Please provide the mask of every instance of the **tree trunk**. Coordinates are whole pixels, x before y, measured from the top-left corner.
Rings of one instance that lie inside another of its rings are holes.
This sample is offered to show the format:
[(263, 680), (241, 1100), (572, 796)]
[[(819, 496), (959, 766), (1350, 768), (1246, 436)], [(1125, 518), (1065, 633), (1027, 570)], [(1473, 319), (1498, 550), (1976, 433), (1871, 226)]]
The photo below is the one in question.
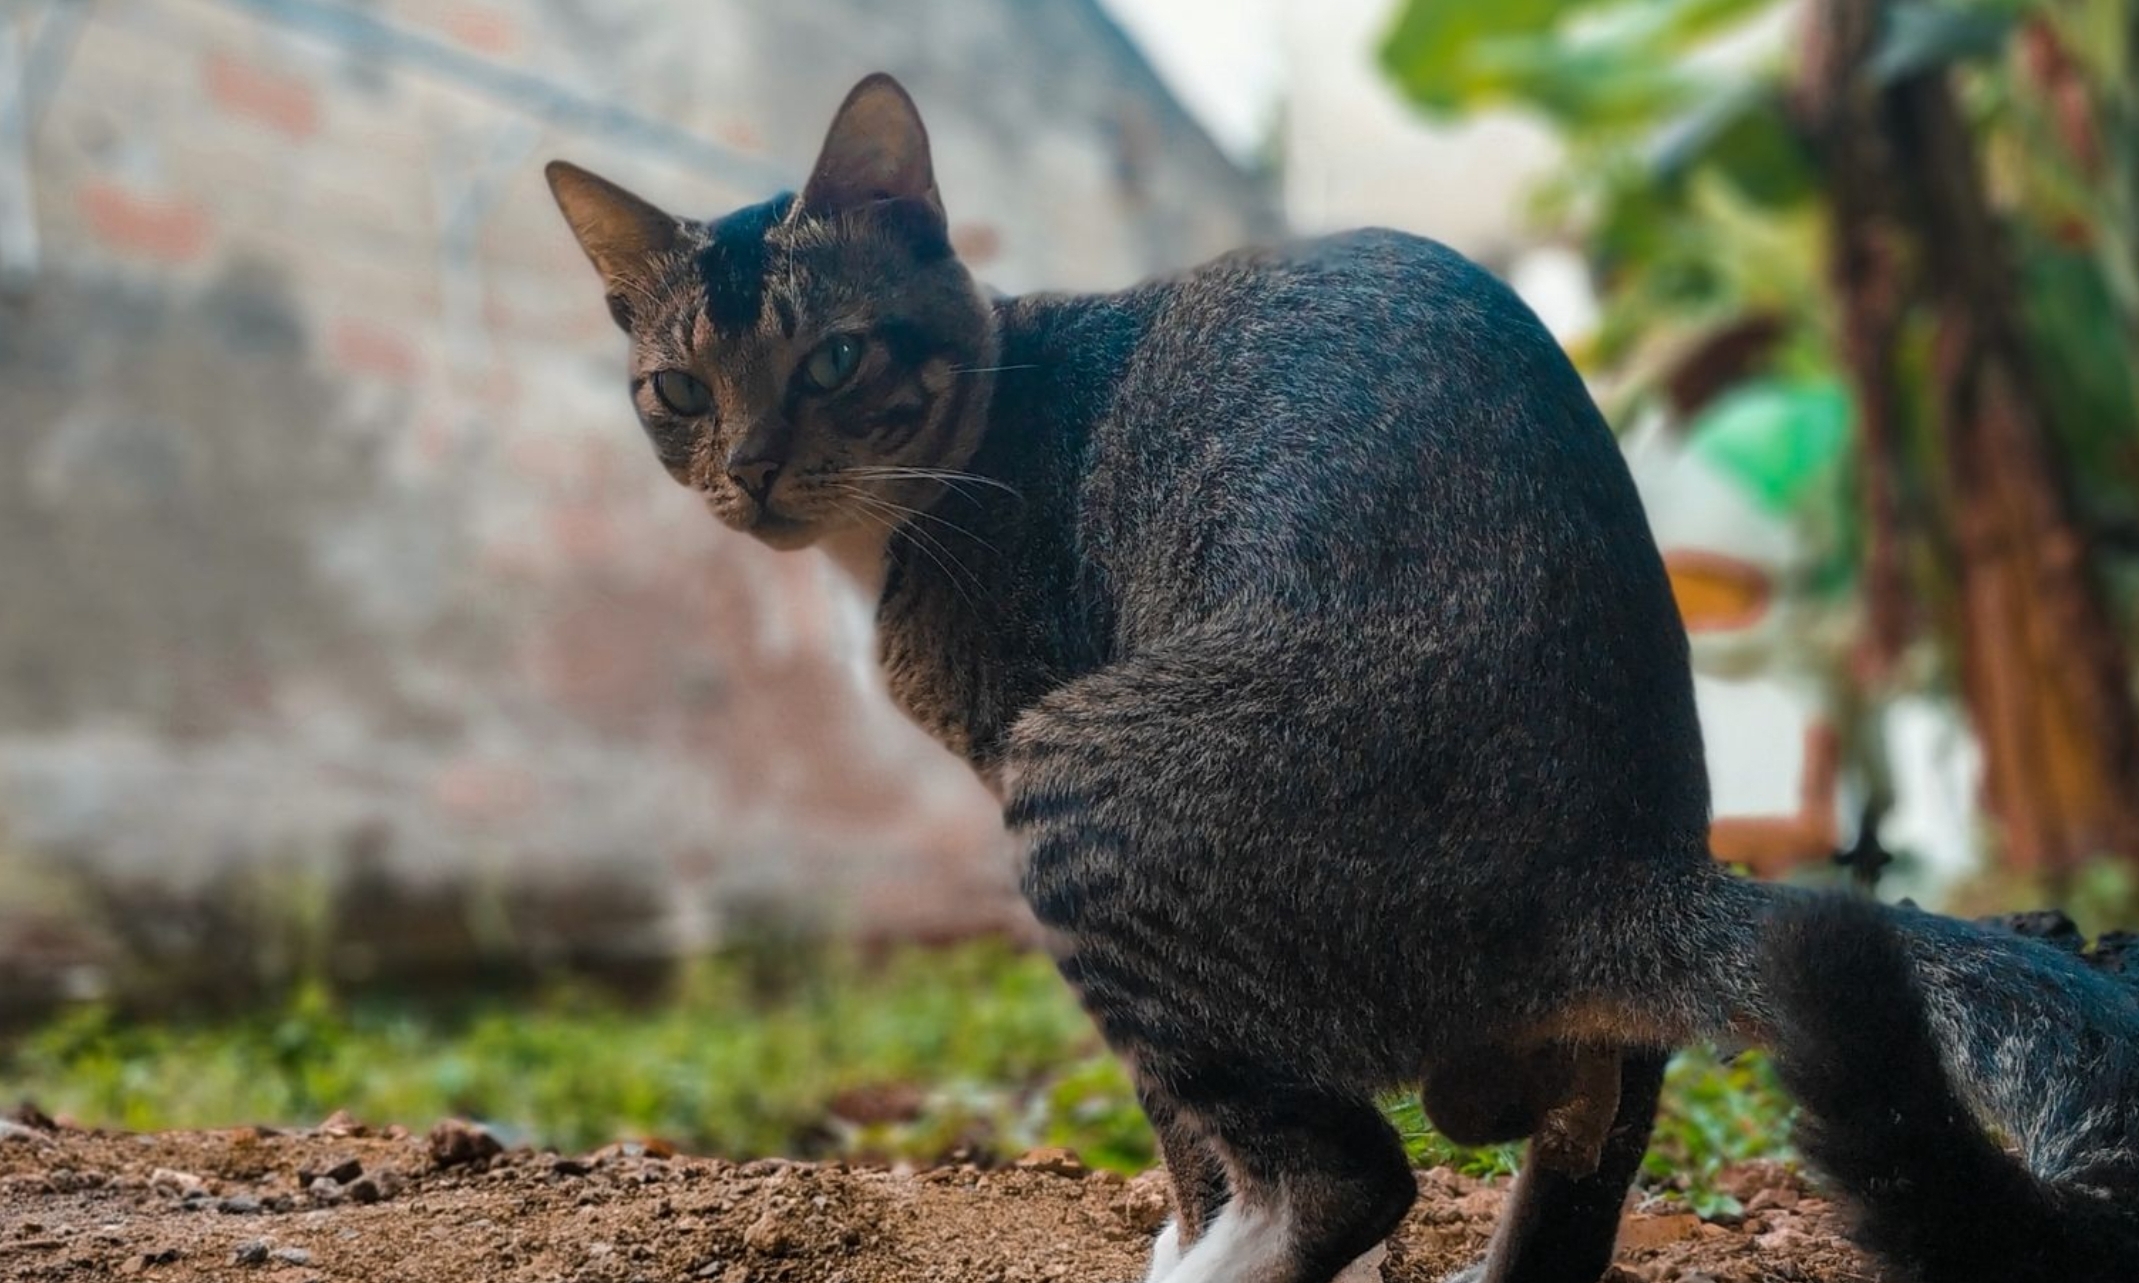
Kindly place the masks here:
[[(1881, 595), (1906, 592), (1897, 570), (1902, 518), (1894, 356), (1902, 308), (1911, 298), (1927, 308), (1934, 334), (1931, 409), (1945, 475), (1944, 567), (1957, 599), (1952, 621), (1964, 702), (1984, 753), (1986, 803), (2010, 864), (2057, 874), (2101, 853), (2139, 859), (2139, 720), (2123, 643), (2089, 563), (2020, 327), (2012, 271), (1978, 172), (1972, 142), (1943, 72), (1933, 70), (1874, 89), (1864, 67), (1887, 6), (1880, 0), (1822, 0), (1814, 9), (1806, 101), (1825, 146), (1836, 215), (1834, 280), (1844, 306), (1846, 361), (1858, 388), (1867, 458), (1868, 575), (1875, 645), (1892, 645), (1896, 606)], [(1916, 267), (1899, 281), (1896, 228), (1904, 229)], [(1877, 141), (1838, 138), (1837, 129), (1868, 130)]]
[(1798, 86), (1797, 114), (1811, 135), (1827, 174), (1831, 220), (1827, 280), (1840, 309), (1839, 356), (1856, 392), (1860, 506), (1864, 535), (1862, 576), (1867, 625), (1857, 676), (1870, 686), (1883, 686), (1915, 630), (1913, 602), (1907, 583), (1904, 536), (1909, 524), (1904, 498), (1907, 470), (1901, 432), (1902, 405), (1896, 361), (1902, 324), (1908, 305), (1906, 228), (1902, 228), (1892, 185), (1885, 98), (1861, 70), (1876, 45), (1882, 5), (1835, 0), (1811, 9)]

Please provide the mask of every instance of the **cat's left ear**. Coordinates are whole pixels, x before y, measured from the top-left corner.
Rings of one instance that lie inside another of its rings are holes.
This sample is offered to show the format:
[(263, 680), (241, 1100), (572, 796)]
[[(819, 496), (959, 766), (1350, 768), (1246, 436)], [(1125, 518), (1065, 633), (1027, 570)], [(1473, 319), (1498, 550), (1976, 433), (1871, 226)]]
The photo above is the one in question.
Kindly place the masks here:
[(877, 72), (858, 83), (839, 108), (800, 200), (801, 208), (811, 213), (832, 214), (885, 201), (906, 201), (925, 210), (941, 232), (946, 218), (933, 175), (926, 129), (911, 98), (893, 77)]
[(582, 248), (602, 276), (613, 300), (630, 285), (644, 285), (654, 256), (675, 246), (683, 230), (679, 220), (616, 184), (560, 159), (546, 165), (544, 173), (562, 213)]

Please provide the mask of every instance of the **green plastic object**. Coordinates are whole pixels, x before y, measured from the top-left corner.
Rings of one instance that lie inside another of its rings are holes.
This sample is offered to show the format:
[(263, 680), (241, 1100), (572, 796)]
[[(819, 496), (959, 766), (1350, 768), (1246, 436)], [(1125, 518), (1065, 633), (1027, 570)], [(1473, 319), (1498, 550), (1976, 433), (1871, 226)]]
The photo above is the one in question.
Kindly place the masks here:
[(1797, 516), (1831, 492), (1850, 449), (1851, 403), (1847, 391), (1836, 382), (1766, 380), (1746, 384), (1712, 402), (1690, 424), (1688, 449), (1745, 491), (1759, 507), (1779, 517)]

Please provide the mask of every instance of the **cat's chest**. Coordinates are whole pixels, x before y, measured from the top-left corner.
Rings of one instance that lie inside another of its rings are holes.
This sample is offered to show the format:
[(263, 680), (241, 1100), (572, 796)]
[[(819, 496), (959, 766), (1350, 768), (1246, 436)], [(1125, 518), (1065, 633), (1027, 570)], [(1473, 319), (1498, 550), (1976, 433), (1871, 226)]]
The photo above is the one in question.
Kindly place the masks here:
[(877, 651), (887, 690), (894, 704), (919, 727), (989, 780), (1006, 730), (1000, 693), (1016, 660), (965, 620), (931, 602), (900, 593), (896, 582), (879, 607)]
[(1011, 728), (1022, 714), (1055, 687), (1090, 668), (1060, 643), (1062, 631), (1054, 621), (1066, 606), (1060, 595), (1023, 579), (1013, 584), (978, 575), (954, 584), (939, 575), (920, 573), (908, 579), (895, 564), (877, 616), (879, 658), (890, 698), (914, 723), (964, 760), (987, 782), (993, 784)]

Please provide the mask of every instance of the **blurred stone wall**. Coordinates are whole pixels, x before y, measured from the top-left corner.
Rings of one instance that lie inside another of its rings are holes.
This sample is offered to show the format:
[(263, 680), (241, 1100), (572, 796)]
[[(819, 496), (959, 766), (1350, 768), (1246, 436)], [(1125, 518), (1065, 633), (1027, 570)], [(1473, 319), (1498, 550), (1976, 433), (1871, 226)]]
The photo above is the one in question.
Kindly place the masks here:
[(276, 937), (358, 969), (494, 946), (519, 955), (658, 954), (779, 919), (896, 935), (966, 931), (1015, 917), (992, 808), (961, 770), (895, 715), (871, 683), (864, 614), (814, 556), (774, 556), (722, 531), (655, 466), (622, 392), (622, 343), (541, 182), (541, 162), (566, 155), (685, 213), (712, 214), (799, 183), (836, 101), (869, 69), (900, 75), (928, 116), (956, 241), (986, 280), (1003, 289), (1114, 286), (1274, 231), (1268, 192), (1224, 161), (1090, 0), (692, 0), (109, 0), (30, 0), (0, 9), (0, 959), (0, 986), (98, 985), (114, 948), (153, 967), (246, 965), (200, 955), (200, 941)]

